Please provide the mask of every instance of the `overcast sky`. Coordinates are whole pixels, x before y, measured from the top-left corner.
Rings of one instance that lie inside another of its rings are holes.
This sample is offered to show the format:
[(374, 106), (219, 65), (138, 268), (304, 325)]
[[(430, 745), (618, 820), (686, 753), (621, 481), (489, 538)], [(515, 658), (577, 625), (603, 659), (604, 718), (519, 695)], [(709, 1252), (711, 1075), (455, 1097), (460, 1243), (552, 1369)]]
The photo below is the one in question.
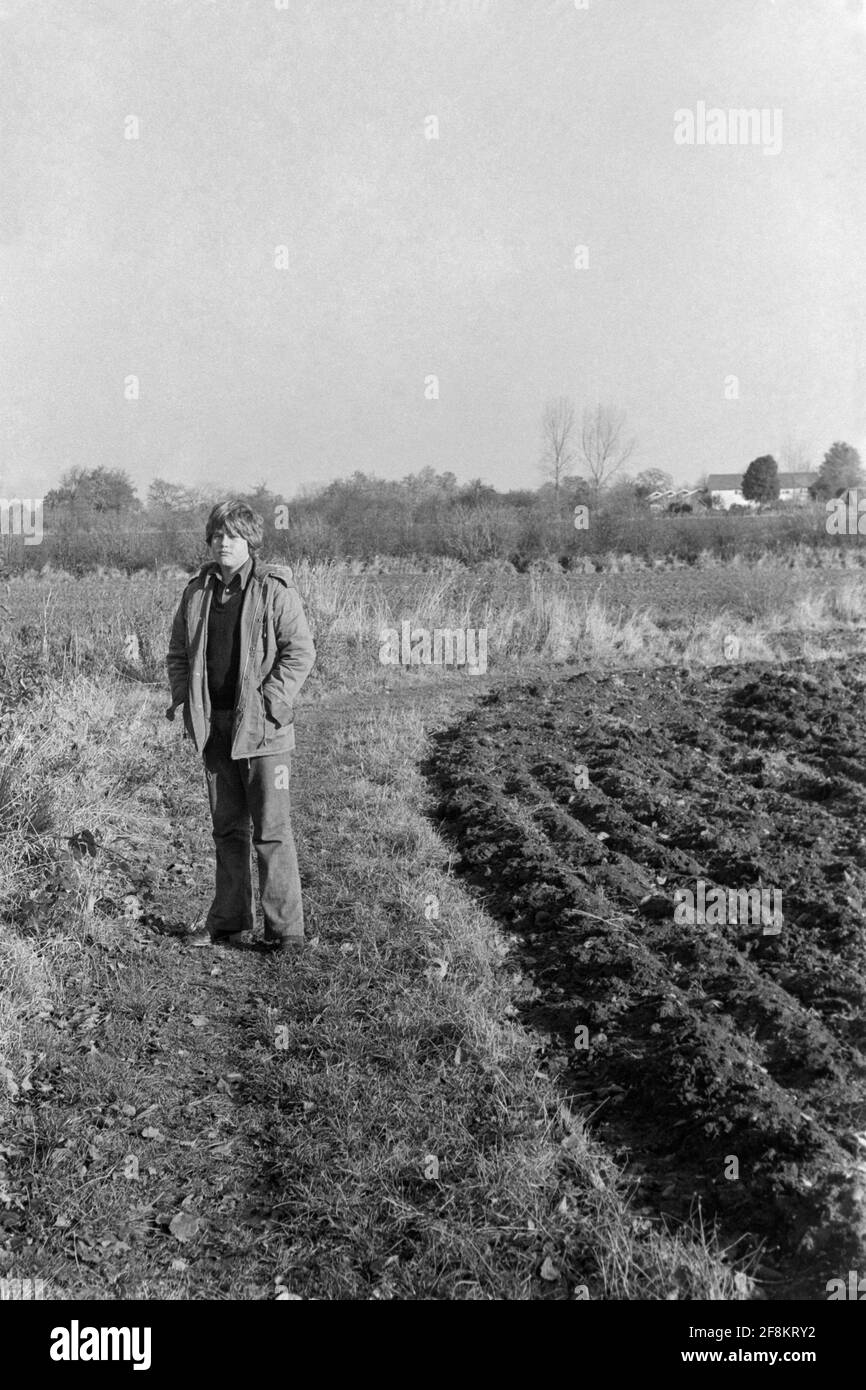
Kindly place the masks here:
[[(837, 437), (866, 450), (864, 249), (866, 245), (866, 23), (856, 0), (588, 0), (403, 0), (263, 0), (0, 0), (0, 404), (3, 496), (41, 494), (71, 465), (125, 468), (142, 496), (153, 477), (231, 487), (264, 481), (285, 494), (359, 469), (394, 478), (427, 466), (507, 487), (539, 485), (540, 416), (547, 397), (570, 394), (579, 408), (602, 399), (625, 408), (639, 444), (631, 468), (663, 467), (684, 483), (707, 471), (737, 471), (792, 436), (819, 458)], [(699, 106), (781, 110), (781, 148), (675, 144), (675, 112)], [(425, 399), (425, 380), (437, 376), (439, 399)], [(575, 246), (587, 246), (589, 266), (575, 268)], [(739, 399), (725, 399), (729, 376), (739, 378)]]

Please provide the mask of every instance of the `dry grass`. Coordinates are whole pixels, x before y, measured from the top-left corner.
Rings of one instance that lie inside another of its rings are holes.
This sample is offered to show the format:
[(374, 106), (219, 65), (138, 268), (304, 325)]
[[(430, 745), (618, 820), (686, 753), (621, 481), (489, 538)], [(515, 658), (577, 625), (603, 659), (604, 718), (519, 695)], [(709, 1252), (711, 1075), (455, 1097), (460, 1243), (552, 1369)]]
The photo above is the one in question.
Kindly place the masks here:
[[(709, 602), (702, 574), (683, 568), (674, 583), (682, 588), (682, 602), (656, 603), (637, 574), (627, 582), (627, 597), (612, 598), (603, 589), (588, 595), (577, 580), (536, 570), (527, 576), (502, 576), (480, 566), (476, 573), (428, 573), (396, 578), (353, 574), (346, 564), (311, 565), (301, 562), (295, 574), (316, 638), (319, 659), (307, 692), (380, 688), (393, 681), (396, 668), (379, 664), (382, 630), (409, 621), (414, 628), (488, 629), (489, 668), (504, 673), (533, 664), (579, 663), (612, 665), (717, 664), (724, 660), (724, 638), (732, 633), (740, 640), (740, 660), (786, 659), (806, 637), (819, 655), (823, 637), (834, 641), (842, 630), (848, 641), (860, 646), (866, 638), (866, 582), (862, 569), (828, 579), (827, 572), (801, 567), (794, 572), (732, 562), (711, 581), (718, 600)], [(17, 616), (0, 634), (0, 675), (8, 688), (26, 665), (26, 679), (46, 668), (62, 676), (114, 673), (163, 686), (164, 656), (171, 617), (183, 580), (172, 572), (145, 584), (139, 577), (95, 575), (79, 581), (18, 579), (7, 582), (6, 608)], [(701, 593), (698, 606), (691, 604), (692, 591)]]

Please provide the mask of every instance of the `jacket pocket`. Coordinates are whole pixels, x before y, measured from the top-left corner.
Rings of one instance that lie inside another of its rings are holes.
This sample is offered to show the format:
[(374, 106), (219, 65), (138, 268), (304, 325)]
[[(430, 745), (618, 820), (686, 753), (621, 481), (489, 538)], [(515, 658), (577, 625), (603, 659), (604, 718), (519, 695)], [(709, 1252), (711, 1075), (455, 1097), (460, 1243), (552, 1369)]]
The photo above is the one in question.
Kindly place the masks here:
[(268, 721), (271, 725), (281, 728), (293, 722), (293, 707), (290, 701), (277, 695), (268, 697), (262, 689), (261, 693), (264, 711)]

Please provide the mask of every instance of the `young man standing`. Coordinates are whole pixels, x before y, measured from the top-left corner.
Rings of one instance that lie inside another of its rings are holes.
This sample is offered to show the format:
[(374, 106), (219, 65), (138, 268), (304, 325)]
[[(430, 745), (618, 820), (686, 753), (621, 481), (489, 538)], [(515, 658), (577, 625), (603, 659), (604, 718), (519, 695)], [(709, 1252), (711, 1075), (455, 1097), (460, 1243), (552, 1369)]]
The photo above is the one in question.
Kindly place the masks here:
[(315, 648), (290, 568), (260, 562), (263, 519), (242, 502), (230, 501), (215, 506), (208, 519), (205, 536), (213, 558), (185, 588), (173, 621), (167, 661), (172, 702), (165, 714), (171, 721), (182, 704), (185, 733), (203, 755), (216, 849), (216, 890), (203, 932), (190, 938), (191, 944), (240, 946), (242, 933), (253, 930), (255, 918), (250, 859), (250, 826), (257, 858), (266, 950), (290, 952), (304, 945), (304, 923), (296, 849), (290, 821), (289, 780), (291, 754), (294, 750), (293, 703), (315, 660)]

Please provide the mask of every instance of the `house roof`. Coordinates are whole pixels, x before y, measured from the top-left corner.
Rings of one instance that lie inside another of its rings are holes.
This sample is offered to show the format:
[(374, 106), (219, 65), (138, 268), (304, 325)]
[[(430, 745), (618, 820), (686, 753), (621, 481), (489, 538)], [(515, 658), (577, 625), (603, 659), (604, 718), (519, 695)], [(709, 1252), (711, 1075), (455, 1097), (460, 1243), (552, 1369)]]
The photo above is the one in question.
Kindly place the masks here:
[[(708, 474), (707, 487), (709, 491), (737, 491), (741, 490), (744, 474), (723, 474)], [(816, 482), (816, 474), (803, 471), (794, 472), (779, 472), (778, 479), (780, 489), (789, 488), (808, 488)]]
[(797, 471), (793, 472), (779, 472), (779, 484), (781, 488), (800, 487), (809, 487), (814, 485), (817, 479), (817, 474), (805, 471)]

